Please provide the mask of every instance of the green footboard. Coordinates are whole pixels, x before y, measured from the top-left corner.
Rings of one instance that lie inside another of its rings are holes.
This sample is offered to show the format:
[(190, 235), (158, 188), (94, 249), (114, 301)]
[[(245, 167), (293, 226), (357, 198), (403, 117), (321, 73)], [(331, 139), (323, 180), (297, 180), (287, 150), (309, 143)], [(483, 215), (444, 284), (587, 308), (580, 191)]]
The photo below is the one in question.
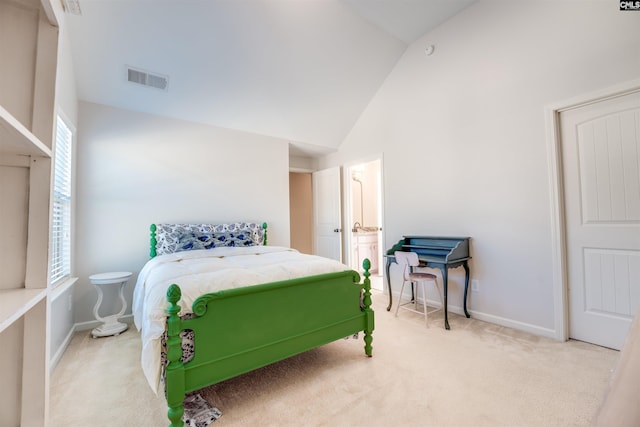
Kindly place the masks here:
[[(172, 285), (167, 292), (169, 307), (167, 351), (166, 390), (170, 427), (182, 426), (183, 402), (186, 393), (205, 387), (345, 337), (364, 330), (365, 355), (372, 356), (372, 332), (374, 328), (374, 315), (371, 305), (369, 270), (369, 260), (364, 260), (364, 282), (360, 283), (360, 275), (354, 271), (332, 273), (217, 292), (204, 295), (195, 301), (192, 308), (197, 317), (183, 321), (178, 316), (181, 293), (178, 285)], [(194, 330), (195, 356), (186, 364), (179, 362), (182, 350), (179, 332), (184, 329)]]

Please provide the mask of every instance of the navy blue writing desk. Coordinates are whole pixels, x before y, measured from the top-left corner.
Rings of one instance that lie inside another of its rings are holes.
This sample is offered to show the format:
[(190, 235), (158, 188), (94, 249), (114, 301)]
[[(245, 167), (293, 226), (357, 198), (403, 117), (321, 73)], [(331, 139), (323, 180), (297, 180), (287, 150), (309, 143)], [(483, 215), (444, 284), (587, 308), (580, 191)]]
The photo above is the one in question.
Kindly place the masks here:
[(462, 266), (465, 271), (464, 301), (463, 305), (466, 318), (470, 317), (467, 308), (467, 297), (470, 273), (468, 263), (469, 257), (469, 237), (410, 236), (405, 236), (386, 252), (386, 272), (389, 301), (387, 311), (390, 311), (392, 304), (392, 295), (389, 270), (391, 263), (395, 262), (395, 251), (410, 251), (418, 253), (421, 267), (439, 268), (442, 274), (443, 282), (443, 289), (445, 328), (450, 329), (448, 321), (447, 299), (448, 289), (448, 269)]

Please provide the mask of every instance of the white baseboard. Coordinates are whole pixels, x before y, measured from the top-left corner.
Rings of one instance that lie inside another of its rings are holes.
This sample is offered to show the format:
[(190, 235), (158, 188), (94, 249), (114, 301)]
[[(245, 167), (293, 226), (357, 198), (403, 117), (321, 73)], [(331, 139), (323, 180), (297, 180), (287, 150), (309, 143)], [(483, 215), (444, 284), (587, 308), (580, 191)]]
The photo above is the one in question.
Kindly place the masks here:
[(68, 347), (75, 332), (75, 328), (71, 328), (65, 338), (63, 342), (49, 362), (49, 366), (50, 372), (53, 372)]
[[(513, 320), (476, 311), (472, 310), (468, 310), (472, 318), (510, 328), (549, 338), (556, 340), (558, 339), (555, 330), (541, 327), (539, 326)], [(459, 308), (454, 312), (463, 315), (463, 309)], [(453, 311), (450, 308), (449, 311)]]
[[(485, 313), (479, 311), (468, 309), (468, 310), (472, 318), (479, 320), (522, 331), (536, 335), (558, 340), (558, 337), (554, 329), (544, 328), (539, 326)], [(462, 307), (449, 304), (447, 312), (465, 316), (464, 311)], [(426, 299), (429, 306), (440, 307), (441, 304), (439, 300)], [(394, 294), (393, 297), (396, 303), (399, 299), (399, 294)]]

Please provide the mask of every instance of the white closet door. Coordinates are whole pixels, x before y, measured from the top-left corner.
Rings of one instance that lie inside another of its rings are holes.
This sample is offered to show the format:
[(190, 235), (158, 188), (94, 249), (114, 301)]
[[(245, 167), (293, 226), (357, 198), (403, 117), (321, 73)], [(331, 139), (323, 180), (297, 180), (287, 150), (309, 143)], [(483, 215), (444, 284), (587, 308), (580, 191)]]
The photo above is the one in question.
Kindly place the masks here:
[(621, 349), (631, 321), (640, 304), (640, 93), (636, 92), (565, 111), (560, 114), (563, 164), (569, 295), (569, 333), (572, 338), (616, 349)]

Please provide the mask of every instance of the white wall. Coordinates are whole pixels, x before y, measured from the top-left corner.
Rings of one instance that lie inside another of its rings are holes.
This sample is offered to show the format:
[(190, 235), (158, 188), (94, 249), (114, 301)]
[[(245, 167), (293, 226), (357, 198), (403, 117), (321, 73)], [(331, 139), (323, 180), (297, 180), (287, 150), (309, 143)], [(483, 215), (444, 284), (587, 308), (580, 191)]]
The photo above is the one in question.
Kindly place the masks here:
[[(130, 312), (131, 297), (137, 274), (149, 257), (149, 224), (165, 222), (199, 222), (266, 221), (269, 225), (269, 245), (289, 246), (289, 229), (288, 142), (274, 138), (223, 129), (82, 102), (80, 106), (77, 155), (77, 235), (76, 268), (79, 279), (75, 294), (77, 323), (92, 321), (97, 292), (89, 282), (88, 276), (94, 273), (113, 271), (133, 271), (134, 275), (128, 284), (126, 293)], [(120, 308), (116, 298), (105, 296), (101, 314), (113, 313)]]
[(289, 161), (290, 171), (301, 172), (309, 172), (317, 170), (317, 159), (312, 158), (308, 157), (292, 156), (290, 154)]
[[(552, 275), (551, 203), (544, 107), (559, 101), (640, 77), (640, 13), (618, 11), (618, 1), (541, 1), (519, 2), (482, 0), (411, 45), (364, 112), (337, 154), (328, 155), (320, 164), (322, 168), (343, 164), (371, 153), (384, 153), (384, 197), (385, 238), (388, 248), (405, 234), (472, 236), (471, 275), (480, 282), (480, 291), (470, 295), (470, 308), (482, 318), (552, 336), (554, 332), (554, 305)], [(450, 274), (450, 306), (462, 306), (463, 273), (461, 269)], [(435, 54), (426, 57), (424, 48), (434, 43)], [(407, 191), (406, 182), (415, 182), (415, 191)]]
[[(57, 112), (62, 111), (66, 118), (75, 125), (77, 125), (78, 109), (78, 102), (72, 53), (70, 40), (66, 27), (66, 19), (68, 15), (61, 11), (58, 13), (59, 25), (59, 37), (58, 60), (58, 66), (56, 78), (56, 100)], [(55, 7), (61, 7), (56, 4)]]

